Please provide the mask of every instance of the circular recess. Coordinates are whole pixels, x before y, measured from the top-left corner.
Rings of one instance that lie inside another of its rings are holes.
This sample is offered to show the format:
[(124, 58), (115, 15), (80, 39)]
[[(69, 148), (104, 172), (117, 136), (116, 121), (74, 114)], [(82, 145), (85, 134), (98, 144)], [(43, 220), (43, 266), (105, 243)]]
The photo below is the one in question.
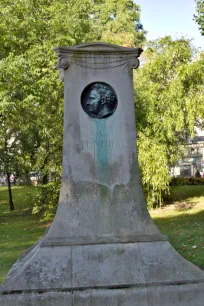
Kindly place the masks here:
[(95, 82), (97, 83), (92, 83), (87, 86), (83, 91), (81, 97), (81, 104), (83, 109), (90, 117), (100, 119), (106, 118), (112, 115), (115, 111), (117, 107), (118, 102), (116, 94), (113, 88), (109, 85), (105, 83)]

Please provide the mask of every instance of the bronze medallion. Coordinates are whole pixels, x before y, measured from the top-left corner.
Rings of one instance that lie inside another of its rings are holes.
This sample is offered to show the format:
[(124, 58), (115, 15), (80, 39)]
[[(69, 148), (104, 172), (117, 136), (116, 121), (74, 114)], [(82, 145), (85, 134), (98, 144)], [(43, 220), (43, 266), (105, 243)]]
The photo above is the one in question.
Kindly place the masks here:
[(118, 102), (116, 94), (113, 88), (109, 85), (105, 83), (101, 83), (97, 82), (98, 83), (92, 83), (87, 86), (83, 91), (81, 97), (81, 104), (84, 111), (90, 116), (94, 118), (101, 119), (106, 118), (112, 115), (115, 111), (117, 107)]

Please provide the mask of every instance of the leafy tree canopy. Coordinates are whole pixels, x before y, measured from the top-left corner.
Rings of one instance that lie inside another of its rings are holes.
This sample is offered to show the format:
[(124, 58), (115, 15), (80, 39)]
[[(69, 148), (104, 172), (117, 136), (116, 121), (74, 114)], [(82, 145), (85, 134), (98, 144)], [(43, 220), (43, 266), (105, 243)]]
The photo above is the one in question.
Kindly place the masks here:
[(99, 33), (99, 39), (111, 43), (121, 45), (128, 47), (136, 47), (140, 46), (144, 43), (145, 39), (145, 32), (140, 22), (140, 6), (135, 3), (131, 0), (95, 0), (94, 3), (92, 17), (94, 22), (97, 26), (97, 33)]
[(195, 0), (196, 2), (196, 12), (197, 14), (195, 15), (195, 19), (199, 26), (199, 28), (201, 32), (202, 35), (204, 35), (204, 0)]
[(204, 87), (204, 77), (203, 73), (204, 65), (204, 60), (202, 56), (195, 54), (189, 41), (184, 39), (172, 40), (171, 37), (167, 37), (149, 43), (147, 49), (144, 54), (144, 64), (135, 74), (134, 82), (135, 86), (137, 127), (138, 133), (139, 159), (142, 172), (143, 182), (148, 190), (149, 202), (157, 202), (162, 200), (162, 192), (168, 189), (169, 181), (170, 177), (169, 170), (170, 165), (174, 165), (182, 153), (182, 145), (191, 136), (193, 135), (195, 126), (199, 124), (204, 115), (204, 105), (203, 101)]
[(101, 40), (118, 44), (124, 44), (128, 46), (141, 45), (145, 39), (145, 33), (140, 23), (140, 8), (130, 0), (100, 0), (96, 1), (85, 0), (2, 0), (0, 6), (0, 31), (1, 35), (0, 46), (0, 127), (0, 154), (1, 164), (3, 169), (9, 168), (9, 171), (14, 171), (20, 174), (27, 173), (32, 170), (39, 170), (43, 173), (44, 183), (48, 182), (48, 175), (50, 171), (55, 172), (56, 176), (60, 177), (61, 173), (62, 140), (63, 128), (63, 86), (59, 80), (56, 68), (56, 56), (52, 49), (57, 46), (72, 45)]

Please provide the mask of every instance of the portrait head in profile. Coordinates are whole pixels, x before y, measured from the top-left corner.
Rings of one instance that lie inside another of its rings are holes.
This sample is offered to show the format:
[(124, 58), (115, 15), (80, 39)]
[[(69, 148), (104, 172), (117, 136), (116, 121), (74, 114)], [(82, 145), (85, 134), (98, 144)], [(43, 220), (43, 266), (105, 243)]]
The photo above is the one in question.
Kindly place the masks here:
[(117, 105), (117, 98), (115, 92), (108, 84), (102, 83), (93, 83), (95, 84), (91, 84), (85, 88), (82, 94), (81, 99), (82, 106), (85, 112), (91, 117), (99, 119), (106, 118), (113, 114), (116, 109)]

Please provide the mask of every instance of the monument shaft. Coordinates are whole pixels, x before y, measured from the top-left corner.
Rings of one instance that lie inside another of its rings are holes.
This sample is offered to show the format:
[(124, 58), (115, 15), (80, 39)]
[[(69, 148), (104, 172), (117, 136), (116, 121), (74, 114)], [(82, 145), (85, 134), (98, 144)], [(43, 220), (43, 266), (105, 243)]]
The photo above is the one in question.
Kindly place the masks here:
[[(154, 225), (146, 209), (139, 172), (136, 145), (134, 98), (132, 79), (132, 67), (140, 65), (137, 58), (142, 50), (138, 49), (129, 49), (102, 44), (94, 44), (66, 49), (58, 47), (56, 51), (59, 57), (59, 70), (67, 63), (67, 67), (64, 71), (65, 102), (64, 119), (64, 142), (62, 186), (58, 211), (45, 243), (50, 243), (54, 245), (55, 238), (62, 243), (100, 243), (161, 240), (165, 239)], [(111, 106), (111, 97), (116, 100), (113, 113)], [(83, 97), (84, 88), (87, 94)], [(100, 118), (103, 113), (105, 118)], [(84, 110), (82, 105), (86, 105)], [(89, 85), (90, 89), (86, 90)]]

